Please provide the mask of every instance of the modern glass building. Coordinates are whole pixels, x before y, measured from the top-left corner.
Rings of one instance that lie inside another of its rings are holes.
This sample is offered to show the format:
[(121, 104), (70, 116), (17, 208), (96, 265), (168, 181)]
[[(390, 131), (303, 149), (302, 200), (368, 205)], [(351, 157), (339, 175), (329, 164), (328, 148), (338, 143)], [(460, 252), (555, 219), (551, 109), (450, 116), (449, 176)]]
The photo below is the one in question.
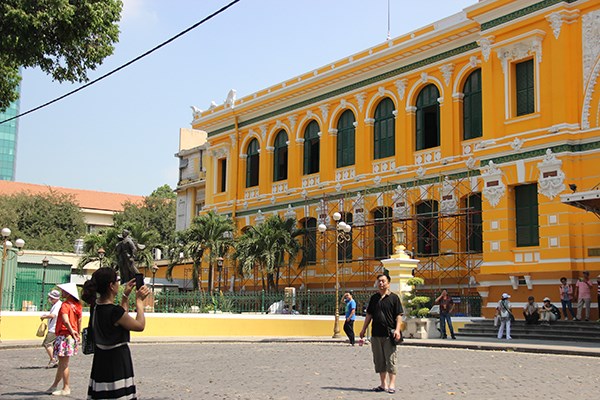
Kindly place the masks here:
[[(14, 181), (15, 177), (17, 141), (18, 133), (18, 119), (14, 119), (4, 123), (0, 123), (0, 180), (5, 180)], [(19, 114), (19, 99), (17, 101), (11, 104), (5, 112), (0, 112), (0, 122), (13, 117)]]

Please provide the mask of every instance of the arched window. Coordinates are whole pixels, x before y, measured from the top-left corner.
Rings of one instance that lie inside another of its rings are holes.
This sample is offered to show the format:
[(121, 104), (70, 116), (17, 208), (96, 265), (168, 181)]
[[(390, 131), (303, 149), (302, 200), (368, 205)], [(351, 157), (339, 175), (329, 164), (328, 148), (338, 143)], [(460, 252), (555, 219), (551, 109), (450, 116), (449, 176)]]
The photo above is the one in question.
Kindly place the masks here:
[(374, 257), (377, 259), (381, 259), (388, 258), (392, 253), (392, 209), (389, 207), (379, 207), (373, 211), (374, 225)]
[(302, 227), (305, 232), (303, 236), (303, 256), (300, 265), (316, 264), (317, 256), (317, 248), (316, 244), (317, 240), (317, 220), (314, 218), (306, 218), (301, 221)]
[(463, 92), (464, 96), (463, 101), (463, 136), (464, 140), (480, 137), (482, 136), (482, 103), (481, 80), (481, 69), (477, 69), (470, 74), (466, 80), (464, 85)]
[(320, 145), (319, 130), (319, 126), (317, 122), (313, 120), (307, 126), (305, 130), (304, 139), (304, 175), (307, 175), (319, 172)]
[(384, 98), (378, 105), (375, 111), (374, 120), (374, 159), (379, 159), (392, 156), (395, 154), (395, 118), (393, 113), (394, 109), (394, 102), (389, 98)]
[(356, 164), (355, 163), (355, 116), (351, 110), (347, 110), (343, 112), (338, 121), (337, 128), (337, 156), (336, 167), (339, 168)]
[(438, 205), (437, 201), (428, 200), (418, 204), (416, 208), (417, 214), (417, 251), (419, 255), (429, 255), (438, 253)]
[(287, 179), (288, 171), (288, 137), (287, 133), (282, 129), (277, 135), (275, 139), (274, 146), (274, 153), (273, 176), (273, 180), (278, 181)]
[(439, 91), (435, 85), (431, 84), (423, 88), (418, 95), (416, 105), (417, 109), (416, 114), (416, 150), (421, 150), (440, 146), (439, 117), (439, 104), (437, 99), (439, 98)]
[(257, 186), (259, 181), (259, 145), (257, 139), (252, 139), (247, 148), (246, 171), (246, 187), (250, 187)]
[[(347, 234), (350, 236), (350, 240), (347, 241), (345, 240), (338, 244), (338, 258), (339, 262), (352, 262), (352, 248), (353, 244), (352, 235), (353, 234), (352, 230)], [(342, 221), (352, 226), (353, 220), (353, 214), (348, 212), (342, 212), (340, 221)]]
[(465, 241), (466, 251), (469, 252), (481, 253), (483, 251), (482, 240), (482, 199), (480, 193), (476, 193), (469, 196), (465, 199), (466, 218)]

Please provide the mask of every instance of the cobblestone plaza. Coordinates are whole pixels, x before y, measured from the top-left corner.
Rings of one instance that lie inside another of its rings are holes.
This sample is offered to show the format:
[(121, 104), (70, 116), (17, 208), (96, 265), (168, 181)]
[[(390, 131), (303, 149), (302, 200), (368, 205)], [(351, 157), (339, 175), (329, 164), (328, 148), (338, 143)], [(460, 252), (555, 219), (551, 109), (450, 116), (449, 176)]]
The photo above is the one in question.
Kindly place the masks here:
[[(575, 356), (531, 354), (502, 351), (486, 351), (405, 346), (400, 349), (398, 391), (396, 395), (374, 393), (369, 390), (378, 384), (378, 378), (373, 371), (369, 346), (354, 347), (341, 343), (305, 343), (247, 342), (231, 343), (132, 344), (132, 348), (139, 399), (274, 399), (376, 399), (391, 398), (436, 400), (441, 399), (568, 399), (572, 400), (597, 398), (596, 389), (600, 383), (600, 358)], [(40, 399), (52, 397), (42, 393), (51, 383), (55, 371), (43, 368), (47, 362), (43, 348), (0, 349), (0, 399)], [(85, 399), (92, 356), (78, 355), (71, 360), (71, 378), (72, 398)]]

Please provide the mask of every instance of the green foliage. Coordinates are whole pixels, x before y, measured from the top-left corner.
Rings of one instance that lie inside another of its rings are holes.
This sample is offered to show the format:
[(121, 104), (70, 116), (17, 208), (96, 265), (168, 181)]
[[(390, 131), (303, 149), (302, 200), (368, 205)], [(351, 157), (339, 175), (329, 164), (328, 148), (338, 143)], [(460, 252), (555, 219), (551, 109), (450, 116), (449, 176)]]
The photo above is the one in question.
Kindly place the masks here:
[(75, 240), (83, 236), (85, 229), (84, 219), (78, 205), (72, 196), (50, 190), (46, 193), (32, 194), (25, 192), (12, 195), (0, 195), (0, 224), (12, 228), (12, 237), (16, 238), (20, 237), (25, 240), (27, 249), (72, 252)]
[(407, 280), (407, 285), (412, 286), (413, 288), (413, 289), (424, 284), (424, 279), (419, 277), (412, 277)]
[[(280, 270), (284, 265), (291, 265), (301, 249), (301, 245), (296, 238), (304, 232), (296, 228), (297, 222), (294, 218), (284, 219), (276, 215), (269, 217), (264, 223), (251, 227), (238, 239), (234, 256), (238, 263), (239, 273), (244, 274), (251, 273), (255, 267), (258, 267), (262, 278), (263, 289), (270, 291), (278, 291)], [(287, 264), (284, 262), (287, 255)]]
[(58, 82), (83, 82), (88, 80), (87, 75), (88, 70), (94, 70), (105, 58), (114, 52), (113, 44), (118, 41), (119, 29), (118, 24), (122, 7), (122, 0), (38, 0), (34, 1), (18, 0), (3, 0), (0, 4), (0, 68), (0, 110), (5, 110), (18, 96), (17, 89), (19, 81), (18, 67), (38, 67)]
[(201, 215), (194, 218), (190, 227), (184, 231), (178, 232), (176, 242), (177, 244), (170, 256), (170, 263), (166, 273), (168, 279), (172, 278), (172, 272), (174, 268), (180, 260), (180, 256), (187, 258), (191, 258), (193, 263), (192, 270), (192, 278), (194, 289), (198, 291), (200, 276), (201, 266), (204, 256), (208, 254), (209, 271), (208, 284), (209, 289), (213, 287), (213, 272), (217, 257), (225, 257), (229, 249), (233, 244), (233, 238), (232, 233), (235, 227), (232, 220), (228, 217), (211, 212)]
[[(175, 240), (176, 200), (176, 195), (168, 185), (163, 185), (155, 190), (152, 194), (144, 198), (142, 204), (138, 204), (129, 202), (125, 203), (123, 212), (115, 214), (114, 219), (115, 227), (121, 230), (133, 226), (137, 226), (142, 230), (151, 230), (155, 231), (158, 237), (151, 246), (160, 248), (166, 253), (168, 248), (172, 248)], [(147, 243), (140, 240), (141, 244), (149, 244)]]

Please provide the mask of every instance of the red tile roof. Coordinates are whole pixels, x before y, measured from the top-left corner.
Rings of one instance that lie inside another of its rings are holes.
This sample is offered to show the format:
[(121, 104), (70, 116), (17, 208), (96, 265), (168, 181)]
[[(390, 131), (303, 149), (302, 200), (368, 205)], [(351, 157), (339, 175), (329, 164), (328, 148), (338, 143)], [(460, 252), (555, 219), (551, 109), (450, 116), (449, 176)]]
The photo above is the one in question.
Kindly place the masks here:
[(71, 195), (78, 204), (80, 208), (113, 211), (122, 211), (124, 203), (128, 201), (134, 203), (141, 203), (145, 197), (141, 196), (88, 190), (74, 189), (53, 186), (33, 184), (0, 180), (0, 194), (7, 195), (15, 194), (25, 192), (33, 194), (46, 193), (53, 191), (60, 193)]

